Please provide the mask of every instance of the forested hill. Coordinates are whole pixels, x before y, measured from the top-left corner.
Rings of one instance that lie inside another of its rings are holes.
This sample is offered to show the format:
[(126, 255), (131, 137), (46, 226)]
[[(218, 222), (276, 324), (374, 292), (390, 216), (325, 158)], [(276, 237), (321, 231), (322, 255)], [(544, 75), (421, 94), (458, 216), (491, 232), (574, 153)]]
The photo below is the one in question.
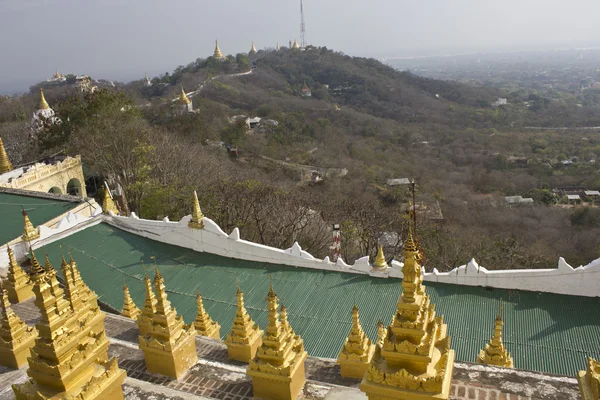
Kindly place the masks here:
[(464, 124), (465, 113), (474, 114), (476, 108), (487, 107), (501, 94), (495, 89), (468, 86), (463, 84), (419, 77), (408, 72), (400, 72), (373, 59), (352, 57), (324, 48), (309, 47), (304, 51), (283, 49), (279, 51), (261, 51), (252, 55), (239, 54), (220, 61), (213, 58), (199, 59), (186, 66), (180, 66), (173, 73), (154, 78), (152, 87), (144, 87), (141, 81), (133, 85), (144, 98), (154, 98), (167, 95), (175, 96), (181, 85), (189, 91), (195, 90), (210, 77), (227, 75), (249, 70), (253, 62), (256, 67), (251, 76), (244, 77), (236, 82), (227, 80), (224, 87), (213, 81), (205, 89), (203, 96), (242, 109), (252, 109), (268, 104), (284, 109), (288, 106), (303, 109), (324, 109), (328, 104), (313, 102), (299, 104), (300, 90), (305, 82), (311, 88), (313, 99), (345, 107), (350, 107), (360, 112), (404, 122), (430, 122)]

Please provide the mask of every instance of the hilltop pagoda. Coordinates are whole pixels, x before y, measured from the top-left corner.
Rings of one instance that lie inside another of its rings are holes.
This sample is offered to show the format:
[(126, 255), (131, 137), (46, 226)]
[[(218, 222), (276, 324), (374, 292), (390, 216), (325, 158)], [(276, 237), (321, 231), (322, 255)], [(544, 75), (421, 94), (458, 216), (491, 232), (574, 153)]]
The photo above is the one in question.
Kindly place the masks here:
[(582, 400), (596, 400), (600, 399), (600, 363), (592, 358), (588, 358), (588, 363), (586, 371), (579, 371), (577, 375)]
[(203, 336), (209, 337), (215, 339), (220, 339), (220, 325), (215, 321), (213, 321), (206, 311), (204, 307), (202, 296), (198, 292), (196, 296), (198, 310), (196, 318), (194, 322), (194, 326), (198, 335)]
[(500, 303), (498, 314), (495, 320), (495, 324), (494, 333), (488, 344), (480, 352), (477, 360), (479, 363), (491, 365), (508, 368), (513, 368), (514, 366), (513, 359), (507, 350), (503, 342), (502, 337), (503, 322), (501, 314), (502, 312), (502, 306)]
[(233, 322), (231, 332), (226, 336), (225, 343), (227, 346), (229, 359), (245, 362), (250, 362), (254, 357), (258, 348), (262, 343), (262, 336), (263, 332), (254, 322), (247, 312), (244, 304), (243, 293), (238, 285), (237, 294), (237, 309), (235, 318)]
[(126, 375), (125, 371), (118, 368), (117, 358), (108, 359), (107, 351), (109, 344), (103, 324), (99, 330), (93, 329), (93, 324), (81, 318), (79, 314), (64, 297), (64, 292), (60, 288), (55, 275), (42, 268), (32, 251), (31, 255), (32, 265), (29, 273), (34, 284), (35, 304), (40, 311), (41, 319), (36, 325), (38, 333), (28, 361), (29, 367), (27, 373), (31, 379), (25, 383), (12, 385), (17, 400), (54, 399), (78, 399), (87, 400), (98, 399), (109, 400), (123, 399), (122, 384)]
[(181, 377), (186, 371), (196, 363), (197, 357), (195, 339), (195, 330), (192, 324), (186, 325), (182, 316), (177, 314), (176, 309), (172, 308), (165, 291), (164, 280), (157, 267), (154, 280), (156, 295), (156, 309), (152, 322), (147, 333), (139, 336), (139, 347), (143, 351), (147, 369), (152, 373), (156, 373), (177, 379)]
[(178, 100), (179, 105), (180, 113), (181, 114), (193, 113), (194, 112), (192, 100), (187, 96), (183, 88), (182, 86), (180, 96)]
[(269, 315), (269, 321), (264, 334), (261, 346), (247, 368), (247, 375), (252, 378), (254, 396), (266, 400), (289, 400), (296, 399), (300, 393), (305, 382), (305, 370), (304, 363), (307, 356), (302, 338), (295, 334), (287, 322), (287, 311), (285, 325), (280, 321), (280, 316), (278, 312), (278, 299), (271, 285), (266, 299), (268, 303), (267, 307)]
[(254, 42), (252, 42), (251, 49), (249, 52), (249, 54), (256, 54), (257, 52), (257, 50), (255, 46)]
[(450, 339), (447, 333), (447, 326), (443, 321), (443, 316), (436, 317), (435, 306), (431, 303), (422, 283), (421, 267), (417, 261), (419, 251), (410, 232), (405, 243), (402, 287), (403, 292), (398, 302), (396, 312), (386, 332), (381, 349), (376, 352), (360, 386), (361, 391), (365, 392), (370, 400), (381, 399), (409, 399), (414, 400), (437, 399), (448, 399), (451, 384), (455, 354), (450, 348)]
[(340, 366), (341, 376), (343, 377), (361, 379), (369, 366), (375, 350), (375, 346), (366, 335), (359, 320), (359, 310), (355, 304), (352, 310), (352, 326), (349, 335), (344, 344), (338, 358), (337, 362)]
[(215, 40), (215, 48), (214, 52), (213, 57), (218, 60), (222, 60), (226, 58), (225, 57), (221, 51), (219, 47), (218, 40)]
[(23, 269), (18, 264), (15, 259), (12, 249), (7, 245), (7, 250), (9, 261), (6, 278), (3, 283), (4, 288), (7, 293), (9, 300), (13, 303), (19, 303), (34, 296), (32, 288), (32, 284), (29, 278)]
[(37, 335), (35, 328), (27, 326), (13, 311), (7, 295), (7, 291), (0, 285), (0, 300), (1, 304), (0, 315), (0, 364), (7, 367), (17, 369), (27, 364), (27, 359), (30, 355), (30, 349), (34, 344), (35, 339)]
[(13, 166), (8, 156), (1, 138), (0, 139), (0, 174), (2, 174), (10, 171), (13, 170)]

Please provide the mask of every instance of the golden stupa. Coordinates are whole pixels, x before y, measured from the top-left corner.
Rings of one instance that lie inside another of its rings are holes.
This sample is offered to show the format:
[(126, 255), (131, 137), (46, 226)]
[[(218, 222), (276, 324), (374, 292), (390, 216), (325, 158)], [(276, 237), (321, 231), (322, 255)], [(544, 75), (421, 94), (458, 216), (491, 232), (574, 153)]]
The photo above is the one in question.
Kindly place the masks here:
[(7, 367), (17, 369), (27, 364), (27, 359), (30, 355), (30, 349), (34, 344), (37, 334), (35, 327), (30, 327), (21, 320), (13, 311), (6, 290), (0, 285), (0, 364)]
[(190, 103), (191, 103), (191, 101), (186, 94), (183, 88), (184, 87), (181, 87), (181, 91), (180, 98), (179, 100), (182, 105), (186, 105)]
[(8, 156), (1, 138), (0, 139), (0, 174), (2, 174), (10, 171), (13, 170), (13, 166)]
[(198, 308), (197, 316), (194, 322), (194, 326), (198, 335), (212, 338), (216, 339), (220, 339), (220, 325), (215, 321), (213, 321), (206, 311), (204, 307), (202, 296), (198, 292), (196, 296), (197, 304), (197, 310)]
[(385, 269), (389, 267), (386, 261), (382, 245), (378, 243), (378, 249), (377, 254), (375, 260), (373, 264), (373, 267), (380, 270)]
[(252, 42), (251, 49), (249, 53), (250, 54), (256, 54), (257, 52), (257, 50), (255, 46), (254, 42)]
[(218, 40), (215, 40), (215, 48), (214, 52), (213, 57), (217, 59), (223, 59), (224, 57), (224, 56), (221, 51), (219, 47)]
[(204, 221), (203, 223), (204, 216), (200, 208), (196, 190), (194, 192), (192, 217), (188, 224), (188, 227), (196, 229), (204, 229)]
[(118, 368), (117, 358), (108, 359), (107, 351), (109, 343), (102, 324), (99, 330), (86, 318), (82, 318), (65, 297), (54, 274), (41, 267), (32, 251), (31, 255), (32, 263), (30, 275), (34, 283), (35, 303), (40, 312), (41, 318), (36, 325), (38, 335), (28, 360), (29, 367), (27, 373), (31, 379), (25, 383), (12, 385), (17, 400), (54, 399), (110, 400), (123, 399), (122, 384), (126, 375), (125, 371)]
[(151, 279), (146, 274), (144, 279), (145, 283), (145, 291), (146, 289), (144, 305), (141, 311), (141, 314), (138, 315), (137, 322), (138, 327), (140, 336), (142, 336), (149, 332), (152, 325), (153, 318), (156, 311), (157, 300), (152, 289)]
[(416, 260), (418, 250), (413, 240), (411, 230), (405, 243), (402, 287), (403, 291), (398, 303), (396, 312), (387, 330), (381, 350), (376, 351), (359, 388), (371, 399), (401, 399), (405, 400), (448, 399), (451, 384), (455, 354), (450, 348), (450, 339), (447, 333), (447, 326), (443, 321), (443, 316), (436, 317), (435, 306), (431, 303), (422, 283), (421, 267)]
[(6, 290), (9, 300), (13, 303), (19, 303), (34, 296), (32, 288), (32, 284), (29, 277), (16, 261), (12, 250), (7, 244), (7, 250), (9, 261), (6, 278), (3, 283), (4, 289)]
[(486, 364), (508, 368), (512, 368), (514, 365), (513, 360), (506, 348), (503, 342), (502, 337), (503, 322), (501, 314), (502, 312), (502, 304), (500, 303), (498, 315), (495, 320), (495, 324), (494, 333), (488, 344), (480, 352), (477, 360), (479, 363)]
[(375, 350), (375, 346), (366, 335), (359, 320), (359, 310), (355, 304), (352, 310), (352, 326), (349, 334), (340, 352), (337, 362), (340, 366), (341, 377), (361, 379), (369, 366)]
[(124, 304), (121, 313), (122, 316), (136, 320), (142, 311), (138, 308), (131, 297), (129, 289), (125, 283), (123, 287), (124, 295)]
[(287, 322), (287, 311), (286, 315), (286, 325), (282, 324), (278, 311), (278, 299), (271, 284), (267, 297), (268, 323), (263, 338), (261, 347), (257, 350), (256, 355), (250, 362), (246, 374), (252, 378), (254, 396), (266, 400), (289, 400), (296, 399), (300, 393), (305, 382), (305, 370), (304, 363), (307, 356), (302, 339), (295, 334)]
[(600, 362), (588, 357), (588, 363), (586, 371), (579, 371), (577, 375), (582, 400), (596, 400), (600, 399)]
[(185, 325), (182, 316), (178, 315), (175, 308), (171, 307), (165, 291), (164, 280), (157, 267), (154, 281), (156, 293), (156, 309), (152, 322), (147, 333), (139, 336), (139, 347), (143, 351), (147, 369), (150, 373), (156, 373), (177, 379), (181, 377), (186, 371), (196, 363), (197, 357), (195, 339), (195, 330), (193, 324)]
[(43, 90), (40, 86), (40, 100), (39, 109), (42, 110), (48, 109), (50, 108), (44, 96)]
[(228, 357), (231, 359), (244, 362), (250, 362), (254, 357), (258, 348), (262, 343), (262, 336), (263, 332), (254, 322), (247, 312), (244, 304), (243, 293), (238, 285), (237, 294), (237, 309), (236, 314), (231, 331), (226, 337), (225, 341), (228, 351)]
[(40, 237), (40, 227), (34, 228), (34, 227), (29, 218), (27, 213), (23, 207), (22, 213), (24, 220), (24, 232), (21, 237), (23, 241), (28, 242), (36, 239)]
[(292, 46), (292, 49), (300, 49), (300, 45), (298, 43), (296, 39), (295, 38)]

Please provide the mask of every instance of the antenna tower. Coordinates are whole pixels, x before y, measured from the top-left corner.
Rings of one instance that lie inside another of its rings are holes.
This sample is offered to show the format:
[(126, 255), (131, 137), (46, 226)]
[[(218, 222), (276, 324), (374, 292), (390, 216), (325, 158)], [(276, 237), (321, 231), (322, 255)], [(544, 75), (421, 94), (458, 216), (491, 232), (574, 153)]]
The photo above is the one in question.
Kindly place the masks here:
[(301, 48), (305, 48), (306, 46), (306, 37), (305, 26), (304, 17), (303, 4), (303, 0), (300, 0), (301, 21), (300, 30), (300, 34)]

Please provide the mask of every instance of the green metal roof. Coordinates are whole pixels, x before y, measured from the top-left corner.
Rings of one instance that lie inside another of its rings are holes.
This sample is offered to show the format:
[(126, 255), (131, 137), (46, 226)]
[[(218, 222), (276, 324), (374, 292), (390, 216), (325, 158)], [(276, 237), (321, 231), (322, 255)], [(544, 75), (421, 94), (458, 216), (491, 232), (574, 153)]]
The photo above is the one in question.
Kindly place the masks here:
[[(362, 324), (371, 340), (376, 338), (376, 325), (379, 317), (387, 324), (393, 315), (401, 288), (400, 279), (384, 279), (354, 274), (316, 270), (238, 260), (194, 251), (158, 242), (128, 233), (105, 224), (98, 224), (40, 249), (38, 253), (47, 252), (57, 268), (60, 258), (59, 244), (73, 255), (87, 284), (99, 295), (101, 301), (116, 309), (121, 309), (123, 301), (122, 284), (126, 282), (137, 305), (143, 306), (144, 290), (142, 260), (147, 266), (148, 274), (155, 274), (150, 256), (156, 256), (156, 263), (165, 279), (170, 301), (188, 322), (194, 321), (196, 311), (195, 292), (200, 291), (209, 314), (221, 324), (222, 338), (230, 331), (236, 308), (236, 284), (237, 280), (245, 293), (246, 308), (254, 320), (263, 328), (267, 323), (266, 296), (271, 278), (276, 292), (287, 308), (290, 321), (295, 331), (302, 336), (309, 355), (335, 359), (351, 327), (351, 309), (354, 302), (358, 305)], [(473, 362), (492, 334), (499, 299), (503, 298), (505, 326), (504, 338), (518, 368), (572, 376), (586, 365), (586, 357), (597, 355), (600, 348), (600, 299), (513, 290), (491, 289), (428, 282), (427, 290), (439, 314), (443, 314), (448, 325), (452, 348), (456, 350), (458, 360)]]
[(18, 237), (23, 233), (24, 225), (21, 206), (26, 210), (32, 223), (36, 227), (68, 211), (79, 204), (76, 202), (72, 202), (58, 198), (55, 199), (43, 193), (44, 197), (37, 197), (35, 191), (30, 195), (20, 195), (9, 193), (0, 192), (0, 245), (4, 244)]

